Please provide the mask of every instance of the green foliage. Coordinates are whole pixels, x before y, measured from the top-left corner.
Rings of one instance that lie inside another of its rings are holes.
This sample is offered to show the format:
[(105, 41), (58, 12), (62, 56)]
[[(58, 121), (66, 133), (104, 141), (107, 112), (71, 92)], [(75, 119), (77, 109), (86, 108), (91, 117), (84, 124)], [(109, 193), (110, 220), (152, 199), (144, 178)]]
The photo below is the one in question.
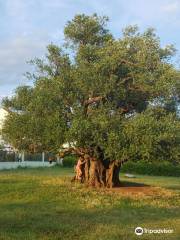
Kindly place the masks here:
[[(170, 160), (169, 161), (180, 161), (180, 153), (179, 149), (180, 143), (180, 122), (174, 114), (169, 114), (165, 111), (160, 108), (152, 108), (140, 114), (138, 114), (132, 119), (126, 121), (123, 130), (123, 134), (125, 138), (126, 143), (121, 144), (125, 144), (125, 148), (122, 154), (128, 154), (131, 159), (136, 161), (141, 159), (151, 161), (155, 159), (156, 163), (158, 161)], [(126, 145), (129, 143), (128, 150)]]
[(69, 155), (70, 156), (66, 156), (63, 160), (63, 167), (74, 167), (75, 166), (77, 161), (76, 157)]
[(1, 152), (4, 148), (3, 144), (0, 144), (0, 150)]
[[(173, 176), (180, 177), (180, 165), (173, 165), (172, 163), (166, 162), (158, 162), (154, 161), (152, 162), (142, 161), (136, 162), (128, 161), (128, 162), (124, 164), (121, 170), (121, 172), (125, 173), (142, 174), (158, 176)], [(154, 163), (155, 162), (157, 163)]]
[(72, 21), (69, 21), (65, 27), (64, 32), (66, 39), (72, 41), (74, 45), (78, 44), (87, 45), (85, 44), (94, 45), (99, 45), (104, 44), (104, 42), (110, 40), (108, 39), (112, 39), (112, 35), (110, 34), (108, 29), (105, 28), (107, 20), (109, 19), (105, 16), (103, 17), (99, 17), (95, 14), (91, 16), (87, 16), (83, 14), (79, 15), (76, 15)]
[[(124, 29), (122, 39), (114, 39), (106, 27), (107, 17), (89, 16), (83, 14), (75, 16), (73, 20), (68, 22), (64, 30), (66, 41), (66, 48), (61, 48), (52, 44), (48, 46), (45, 60), (37, 59), (30, 62), (36, 66), (36, 72), (27, 76), (35, 81), (33, 87), (19, 87), (12, 99), (5, 99), (3, 105), (10, 112), (3, 127), (4, 139), (18, 149), (24, 149), (28, 151), (33, 144), (35, 151), (47, 150), (55, 153), (64, 142), (76, 142), (78, 146), (88, 148), (101, 149), (105, 158), (121, 161), (129, 159), (136, 161), (140, 159), (161, 161), (163, 159), (171, 161), (178, 161), (180, 152), (179, 143), (180, 128), (178, 115), (176, 113), (177, 104), (172, 104), (172, 99), (177, 103), (179, 99), (179, 86), (180, 72), (169, 62), (175, 51), (174, 47), (170, 45), (162, 48), (160, 42), (153, 29), (148, 29), (141, 34), (137, 26), (130, 26)], [(71, 55), (66, 54), (71, 50)]]

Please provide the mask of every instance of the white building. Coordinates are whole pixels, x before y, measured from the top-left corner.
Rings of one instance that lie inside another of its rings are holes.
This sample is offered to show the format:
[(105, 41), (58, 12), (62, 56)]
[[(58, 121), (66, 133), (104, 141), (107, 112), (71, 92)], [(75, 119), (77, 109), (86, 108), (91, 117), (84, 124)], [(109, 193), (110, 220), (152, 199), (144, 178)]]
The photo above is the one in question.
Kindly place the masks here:
[(6, 112), (3, 108), (0, 108), (0, 145), (2, 142), (2, 138), (1, 133), (2, 125), (8, 113), (7, 114), (7, 110)]
[(4, 120), (7, 115), (7, 111), (6, 111), (2, 108), (0, 108), (0, 129)]

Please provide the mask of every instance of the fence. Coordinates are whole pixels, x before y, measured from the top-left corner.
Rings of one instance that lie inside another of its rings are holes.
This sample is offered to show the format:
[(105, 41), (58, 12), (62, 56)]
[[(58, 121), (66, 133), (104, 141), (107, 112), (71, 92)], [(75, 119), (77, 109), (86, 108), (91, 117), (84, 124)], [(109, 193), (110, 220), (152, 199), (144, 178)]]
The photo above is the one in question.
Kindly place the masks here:
[(0, 150), (0, 170), (5, 169), (12, 169), (20, 167), (48, 167), (52, 166), (56, 164), (56, 161), (50, 162), (49, 161), (49, 157), (53, 157), (51, 153), (38, 153), (34, 154), (22, 152), (20, 153), (18, 153), (7, 151)]
[(0, 150), (0, 162), (14, 162), (35, 161), (39, 161), (48, 162), (49, 158), (49, 157), (53, 157), (53, 154), (49, 153), (44, 153), (46, 152), (40, 153), (33, 153), (19, 152), (17, 153), (12, 151), (8, 151)]
[(32, 168), (43, 167), (51, 167), (55, 165), (56, 163), (54, 162), (50, 164), (49, 162), (44, 162), (40, 161), (42, 162), (36, 161), (26, 161), (22, 162), (0, 162), (0, 170), (9, 169), (15, 169), (20, 167), (24, 168), (28, 167)]
[(0, 162), (10, 162), (8, 161), (13, 162), (18, 161), (18, 158), (16, 153), (15, 152), (11, 152), (0, 150)]

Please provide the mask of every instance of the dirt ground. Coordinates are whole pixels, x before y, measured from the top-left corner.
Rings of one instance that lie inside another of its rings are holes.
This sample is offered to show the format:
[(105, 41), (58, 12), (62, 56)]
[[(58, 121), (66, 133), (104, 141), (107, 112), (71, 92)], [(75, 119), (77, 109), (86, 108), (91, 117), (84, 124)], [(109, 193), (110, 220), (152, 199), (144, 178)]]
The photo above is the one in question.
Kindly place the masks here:
[(128, 182), (124, 181), (122, 182), (120, 187), (113, 188), (111, 189), (107, 189), (108, 192), (114, 192), (121, 195), (126, 196), (131, 196), (132, 198), (135, 197), (139, 196), (148, 197), (156, 196), (156, 197), (165, 195), (166, 196), (172, 196), (173, 192), (170, 190), (159, 187), (149, 185), (133, 182)]

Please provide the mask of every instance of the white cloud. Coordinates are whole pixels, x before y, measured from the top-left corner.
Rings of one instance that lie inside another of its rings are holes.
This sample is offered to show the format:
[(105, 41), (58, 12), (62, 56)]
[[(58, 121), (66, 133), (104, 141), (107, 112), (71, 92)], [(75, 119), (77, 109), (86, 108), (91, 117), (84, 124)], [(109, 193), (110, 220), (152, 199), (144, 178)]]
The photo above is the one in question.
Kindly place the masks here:
[(69, 6), (70, 1), (68, 0), (65, 1), (61, 0), (51, 0), (49, 1), (43, 1), (43, 3), (44, 7), (55, 8), (64, 8)]
[(9, 84), (21, 83), (24, 79), (23, 78), (23, 73), (29, 69), (29, 68), (26, 62), (31, 59), (37, 56), (42, 56), (45, 51), (45, 47), (47, 44), (41, 38), (41, 41), (38, 41), (38, 39), (30, 37), (25, 37), (21, 36), (5, 42), (1, 43), (0, 48), (1, 55), (0, 56), (0, 85)]
[(174, 13), (178, 11), (179, 9), (180, 11), (180, 3), (177, 1), (173, 2), (172, 2), (165, 4), (162, 8), (162, 10), (167, 13)]
[(33, 3), (34, 1), (29, 0), (23, 1), (25, 0), (6, 0), (5, 3), (6, 14), (11, 18), (15, 20), (16, 21), (26, 21), (29, 13), (28, 14), (28, 9), (30, 9), (30, 7), (33, 7)]

